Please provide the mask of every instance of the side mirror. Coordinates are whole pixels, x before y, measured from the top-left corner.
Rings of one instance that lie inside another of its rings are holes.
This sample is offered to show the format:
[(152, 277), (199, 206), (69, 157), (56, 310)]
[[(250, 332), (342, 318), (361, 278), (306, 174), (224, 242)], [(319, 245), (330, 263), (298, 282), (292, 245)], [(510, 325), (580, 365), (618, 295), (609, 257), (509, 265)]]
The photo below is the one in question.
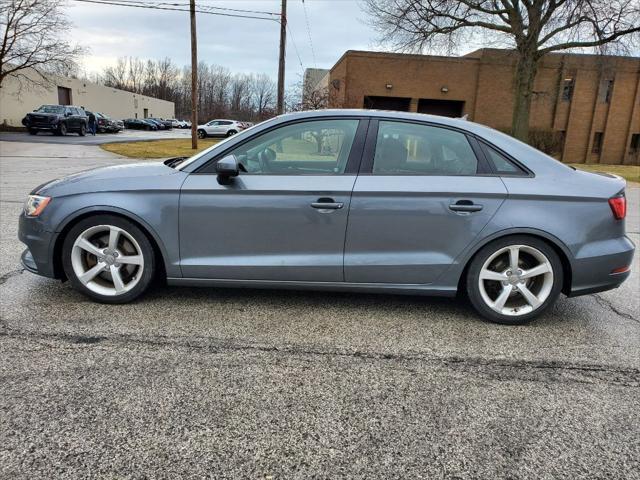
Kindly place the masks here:
[(223, 184), (227, 183), (231, 178), (239, 175), (239, 165), (237, 160), (234, 155), (229, 155), (216, 162), (216, 170), (218, 177), (219, 183)]

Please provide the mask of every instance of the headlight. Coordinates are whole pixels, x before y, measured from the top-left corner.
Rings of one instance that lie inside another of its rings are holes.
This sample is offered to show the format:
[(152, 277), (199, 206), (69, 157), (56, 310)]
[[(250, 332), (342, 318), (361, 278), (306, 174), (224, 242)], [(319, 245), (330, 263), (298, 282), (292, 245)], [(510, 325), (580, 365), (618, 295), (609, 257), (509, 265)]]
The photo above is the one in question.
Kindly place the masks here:
[(26, 216), (32, 217), (36, 217), (40, 215), (45, 208), (51, 201), (51, 197), (47, 197), (35, 195), (29, 195), (26, 200), (24, 206), (24, 212)]

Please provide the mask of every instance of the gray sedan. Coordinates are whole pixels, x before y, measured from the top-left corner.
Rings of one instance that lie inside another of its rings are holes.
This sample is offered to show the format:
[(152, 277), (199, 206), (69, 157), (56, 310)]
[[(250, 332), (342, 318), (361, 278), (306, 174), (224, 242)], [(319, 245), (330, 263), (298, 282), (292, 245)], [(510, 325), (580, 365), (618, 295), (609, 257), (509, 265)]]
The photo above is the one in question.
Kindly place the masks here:
[(314, 289), (454, 296), (465, 292), (480, 315), (498, 323), (521, 324), (543, 313), (561, 294), (574, 296), (616, 288), (629, 276), (634, 246), (625, 234), (625, 182), (620, 177), (577, 171), (502, 133), (465, 120), (406, 113), (339, 110), (290, 114), (256, 125), (190, 158), (103, 168), (52, 181), (33, 190), (20, 217), (19, 237), (28, 247), (21, 256), (24, 267), (37, 274), (69, 281), (77, 289), (99, 302), (120, 303), (136, 299), (158, 276), (172, 285)]

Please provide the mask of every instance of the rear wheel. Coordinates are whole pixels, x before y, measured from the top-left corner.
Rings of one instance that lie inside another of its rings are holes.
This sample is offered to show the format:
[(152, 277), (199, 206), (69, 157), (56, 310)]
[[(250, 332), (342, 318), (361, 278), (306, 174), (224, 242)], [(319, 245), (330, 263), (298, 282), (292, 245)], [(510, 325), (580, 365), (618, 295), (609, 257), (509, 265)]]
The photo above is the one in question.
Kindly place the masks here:
[(494, 322), (505, 324), (523, 324), (539, 316), (556, 301), (561, 291), (563, 280), (562, 264), (556, 252), (545, 242), (536, 238), (524, 236), (513, 236), (493, 242), (486, 246), (474, 257), (467, 274), (467, 292), (472, 304), (482, 316)]
[(206, 138), (207, 134), (205, 130), (201, 129), (200, 128), (197, 132), (198, 138), (202, 139)]
[(226, 135), (228, 137), (235, 135), (238, 132), (234, 130), (229, 130)]
[(109, 215), (99, 215), (81, 221), (71, 229), (63, 244), (63, 265), (65, 273), (74, 288), (95, 300), (105, 303), (126, 303), (141, 295), (148, 287), (152, 280), (155, 272), (154, 253), (150, 242), (144, 233), (134, 224), (120, 217)]

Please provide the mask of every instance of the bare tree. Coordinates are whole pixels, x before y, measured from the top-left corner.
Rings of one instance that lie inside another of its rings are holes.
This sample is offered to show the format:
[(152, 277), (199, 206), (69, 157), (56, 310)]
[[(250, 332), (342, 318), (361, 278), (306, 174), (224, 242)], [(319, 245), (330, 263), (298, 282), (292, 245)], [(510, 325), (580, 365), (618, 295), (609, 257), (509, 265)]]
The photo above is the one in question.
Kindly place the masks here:
[(267, 74), (258, 74), (251, 77), (251, 88), (254, 105), (254, 109), (257, 115), (257, 120), (262, 120), (273, 115), (274, 105), (276, 94), (276, 84)]
[(108, 86), (119, 89), (127, 89), (128, 85), (127, 76), (128, 71), (126, 58), (122, 57), (117, 59), (116, 65), (105, 68), (104, 73), (104, 82), (106, 86)]
[(533, 84), (542, 56), (552, 52), (570, 49), (596, 48), (635, 40), (640, 32), (640, 2), (636, 0), (365, 0), (365, 8), (371, 16), (373, 25), (400, 50), (421, 51), (427, 48), (451, 48), (470, 38), (484, 33), (492, 40), (504, 41), (515, 49), (517, 59), (514, 78), (514, 108), (512, 122), (512, 134), (520, 139), (527, 141), (529, 126), (529, 116), (533, 91)]
[[(66, 75), (76, 70), (78, 57), (84, 51), (78, 46), (72, 45), (63, 39), (71, 26), (61, 9), (61, 0), (0, 0), (0, 33), (2, 37), (0, 49), (0, 88), (6, 77), (17, 78), (31, 84), (48, 85), (52, 74)], [(37, 76), (28, 75), (27, 70), (35, 71)]]

